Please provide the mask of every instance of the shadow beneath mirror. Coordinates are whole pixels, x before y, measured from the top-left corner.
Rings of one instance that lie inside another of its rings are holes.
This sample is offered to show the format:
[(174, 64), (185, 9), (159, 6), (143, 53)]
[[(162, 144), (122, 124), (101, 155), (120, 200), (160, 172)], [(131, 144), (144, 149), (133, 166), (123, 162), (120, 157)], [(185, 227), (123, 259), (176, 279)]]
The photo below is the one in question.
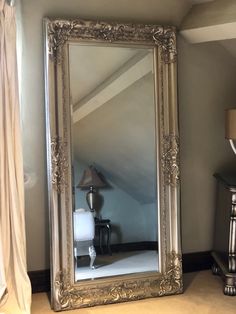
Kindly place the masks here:
[(199, 272), (192, 272), (190, 273), (185, 273), (183, 276), (183, 282), (184, 292), (186, 292), (193, 283), (198, 273)]

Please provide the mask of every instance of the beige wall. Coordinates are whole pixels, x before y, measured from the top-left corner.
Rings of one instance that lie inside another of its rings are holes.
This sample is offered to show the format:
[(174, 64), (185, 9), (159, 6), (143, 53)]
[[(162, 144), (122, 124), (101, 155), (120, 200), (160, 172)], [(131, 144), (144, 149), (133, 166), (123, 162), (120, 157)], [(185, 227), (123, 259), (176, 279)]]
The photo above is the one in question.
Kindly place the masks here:
[(181, 188), (182, 224), (182, 236), (183, 252), (189, 252), (210, 250), (212, 246), (214, 219), (214, 207), (215, 181), (212, 176), (214, 172), (235, 168), (236, 164), (236, 160), (227, 142), (224, 138), (224, 109), (235, 106), (236, 102), (236, 60), (229, 55), (224, 48), (216, 43), (209, 43), (194, 45), (189, 45), (181, 38), (179, 38), (179, 59), (178, 63), (179, 69), (178, 73), (179, 79), (179, 110), (181, 145), (181, 163), (182, 181)]
[[(201, 46), (188, 46), (180, 39), (179, 46), (179, 90), (181, 141), (182, 173), (182, 194), (183, 248), (184, 252), (209, 250), (211, 248), (214, 201), (214, 182), (211, 174), (225, 165), (229, 161), (233, 161), (232, 153), (223, 138), (223, 108), (229, 104), (236, 102), (234, 90), (235, 74), (235, 64), (220, 46), (214, 44)], [(78, 1), (72, 0), (44, 0), (38, 1), (22, 0), (22, 12), (24, 32), (23, 37), (23, 50), (22, 97), (23, 119), (24, 161), (27, 171), (36, 173), (36, 185), (26, 190), (26, 221), (28, 270), (35, 270), (49, 268), (49, 242), (46, 174), (45, 127), (43, 62), (43, 50), (42, 17), (47, 16), (80, 16), (84, 18), (106, 18), (127, 21), (167, 23), (178, 24), (180, 19), (180, 8), (183, 12), (187, 7), (181, 9), (179, 1), (175, 1), (176, 8), (171, 7), (172, 0), (165, 1), (165, 5), (163, 9), (163, 1), (152, 0), (140, 1), (110, 1), (103, 0), (99, 1), (99, 6), (97, 0)], [(166, 16), (164, 21), (161, 15), (161, 11)], [(162, 2), (162, 11), (157, 9)]]

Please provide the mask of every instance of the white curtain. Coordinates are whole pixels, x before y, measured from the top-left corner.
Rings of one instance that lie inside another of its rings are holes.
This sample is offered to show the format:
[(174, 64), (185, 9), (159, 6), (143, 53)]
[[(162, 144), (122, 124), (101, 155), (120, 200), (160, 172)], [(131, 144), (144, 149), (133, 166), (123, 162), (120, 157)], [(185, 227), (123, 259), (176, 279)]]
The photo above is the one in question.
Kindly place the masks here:
[(0, 313), (15, 314), (29, 314), (31, 302), (31, 287), (26, 268), (26, 250), (24, 200), (24, 186), (21, 135), (19, 105), (18, 84), (16, 54), (16, 37), (15, 8), (8, 5), (7, 0), (0, 0)]

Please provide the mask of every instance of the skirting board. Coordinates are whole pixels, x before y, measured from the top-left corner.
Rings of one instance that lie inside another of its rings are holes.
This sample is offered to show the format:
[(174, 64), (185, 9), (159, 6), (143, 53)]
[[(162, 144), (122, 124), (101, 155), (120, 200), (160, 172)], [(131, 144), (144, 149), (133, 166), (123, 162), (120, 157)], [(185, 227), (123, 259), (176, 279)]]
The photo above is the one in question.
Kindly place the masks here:
[(32, 289), (32, 293), (46, 292), (50, 291), (50, 270), (48, 269), (44, 270), (34, 271), (29, 271), (28, 274), (29, 278), (31, 282)]
[[(197, 271), (210, 269), (213, 262), (213, 261), (210, 250), (205, 252), (201, 252), (187, 253), (183, 254), (183, 271), (184, 273)], [(46, 270), (32, 271), (28, 272), (32, 287), (32, 292), (35, 293), (44, 292), (48, 292), (50, 289), (50, 270), (48, 269)]]
[[(156, 250), (158, 247), (158, 242), (154, 241), (144, 241), (142, 242), (136, 242), (126, 243), (112, 244), (110, 245), (112, 253), (125, 252), (133, 251), (148, 250)], [(101, 250), (99, 246), (95, 245), (95, 249), (98, 254), (102, 253), (101, 252)], [(103, 244), (102, 249), (104, 253), (108, 253), (108, 248), (104, 245)]]
[(185, 273), (198, 271), (210, 269), (213, 263), (213, 259), (211, 255), (211, 251), (207, 251), (203, 252), (185, 253), (184, 253), (182, 257), (183, 268), (183, 272)]

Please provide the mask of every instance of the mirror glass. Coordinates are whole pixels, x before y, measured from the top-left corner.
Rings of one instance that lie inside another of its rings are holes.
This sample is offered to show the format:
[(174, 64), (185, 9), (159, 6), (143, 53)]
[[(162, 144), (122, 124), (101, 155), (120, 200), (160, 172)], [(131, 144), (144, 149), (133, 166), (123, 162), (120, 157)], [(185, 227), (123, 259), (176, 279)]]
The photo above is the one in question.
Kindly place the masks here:
[(145, 48), (109, 46), (81, 44), (69, 44), (69, 55), (70, 91), (73, 180), (73, 217), (74, 239), (75, 281), (143, 272), (158, 271), (158, 227), (157, 188), (156, 167), (157, 163), (155, 114), (153, 49)]

